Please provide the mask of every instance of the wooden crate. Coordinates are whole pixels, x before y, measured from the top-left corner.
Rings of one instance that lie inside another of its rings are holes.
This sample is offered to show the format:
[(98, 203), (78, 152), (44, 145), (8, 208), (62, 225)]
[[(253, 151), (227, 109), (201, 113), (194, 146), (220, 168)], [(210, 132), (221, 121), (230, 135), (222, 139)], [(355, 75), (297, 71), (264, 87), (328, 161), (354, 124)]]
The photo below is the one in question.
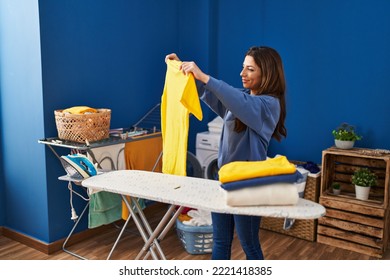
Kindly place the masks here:
[[(323, 151), (322, 163), (321, 188), (319, 201), (326, 209), (326, 215), (318, 220), (317, 242), (326, 244), (381, 258), (388, 247), (389, 239), (389, 192), (390, 154), (382, 153), (377, 150), (363, 149), (356, 148), (349, 150), (343, 150), (335, 148), (331, 148)], [(354, 186), (351, 182), (351, 177), (354, 171), (365, 166), (377, 174), (379, 179), (377, 185), (371, 188), (369, 200), (364, 201), (355, 198)], [(332, 183), (338, 182), (341, 186), (341, 195), (333, 195), (332, 190)]]
[[(284, 218), (262, 217), (260, 226), (261, 228), (288, 235), (303, 239), (310, 241), (316, 241), (317, 220), (296, 220), (291, 228), (287, 230), (283, 230)], [(320, 191), (320, 182), (321, 178), (320, 173), (316, 174), (309, 174), (307, 178), (305, 190), (304, 194), (304, 198), (311, 201), (318, 202)]]
[(369, 200), (366, 202), (370, 205), (374, 205), (387, 209), (389, 205), (389, 190), (390, 154), (379, 155), (373, 150), (355, 148), (350, 150), (343, 150), (335, 148), (331, 148), (323, 152), (322, 165), (321, 196), (333, 196), (332, 191), (332, 183), (339, 183), (341, 186), (341, 194), (337, 197), (350, 198), (355, 198), (355, 193), (354, 186), (351, 182), (351, 177), (356, 170), (365, 166), (376, 173), (378, 177), (377, 185), (371, 188)]

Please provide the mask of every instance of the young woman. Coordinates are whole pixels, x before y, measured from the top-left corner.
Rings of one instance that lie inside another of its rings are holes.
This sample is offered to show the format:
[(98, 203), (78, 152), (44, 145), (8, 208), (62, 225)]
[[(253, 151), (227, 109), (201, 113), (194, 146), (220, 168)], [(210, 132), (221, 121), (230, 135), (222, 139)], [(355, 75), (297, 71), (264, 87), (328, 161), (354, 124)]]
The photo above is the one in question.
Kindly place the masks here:
[[(224, 119), (224, 123), (220, 143), (218, 158), (218, 167), (234, 161), (257, 161), (266, 160), (269, 143), (272, 137), (279, 141), (288, 134), (284, 124), (286, 115), (285, 94), (285, 80), (283, 66), (281, 58), (277, 51), (269, 47), (250, 47), (245, 56), (241, 73), (242, 81), (244, 89), (237, 89), (204, 73), (194, 62), (183, 62), (180, 69), (186, 74), (191, 73), (199, 83), (198, 90), (202, 100), (217, 114)], [(212, 213), (213, 233), (214, 244), (212, 254), (212, 259), (231, 259), (231, 248), (235, 228), (241, 245), (248, 259), (264, 259), (259, 239), (260, 217), (252, 216)], [(179, 60), (178, 56), (174, 53), (166, 56), (166, 60), (170, 59)]]

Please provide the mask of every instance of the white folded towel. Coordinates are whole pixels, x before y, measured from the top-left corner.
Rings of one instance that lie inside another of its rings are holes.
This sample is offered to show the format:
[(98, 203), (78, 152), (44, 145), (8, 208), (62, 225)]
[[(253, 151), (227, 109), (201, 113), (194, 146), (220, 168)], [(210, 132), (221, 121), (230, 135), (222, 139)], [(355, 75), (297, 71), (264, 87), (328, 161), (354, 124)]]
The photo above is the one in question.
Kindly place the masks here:
[(298, 193), (298, 189), (301, 189), (301, 184), (281, 183), (274, 183), (276, 184), (264, 185), (256, 187), (250, 187), (237, 190), (229, 191), (224, 191), (226, 196), (226, 201), (227, 205), (232, 206), (250, 206), (273, 205), (295, 205), (298, 201), (299, 198)]

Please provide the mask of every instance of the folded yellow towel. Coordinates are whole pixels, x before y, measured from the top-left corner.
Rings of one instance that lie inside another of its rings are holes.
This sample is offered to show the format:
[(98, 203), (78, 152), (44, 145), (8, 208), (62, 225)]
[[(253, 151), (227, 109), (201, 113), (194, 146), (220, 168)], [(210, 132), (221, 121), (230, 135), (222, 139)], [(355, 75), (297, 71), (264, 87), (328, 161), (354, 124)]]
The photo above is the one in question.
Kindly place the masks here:
[(288, 161), (288, 159), (284, 156), (280, 156), (275, 158), (271, 158), (263, 161), (237, 161), (229, 163), (221, 167), (219, 171), (219, 180), (221, 183), (225, 183), (242, 180), (251, 179), (259, 177), (272, 176), (276, 175), (289, 174), (296, 172), (296, 166)]
[(68, 108), (62, 111), (65, 113), (65, 112), (73, 114), (84, 114), (88, 112), (89, 113), (96, 113), (97, 111), (96, 109), (86, 106), (73, 106), (75, 107)]

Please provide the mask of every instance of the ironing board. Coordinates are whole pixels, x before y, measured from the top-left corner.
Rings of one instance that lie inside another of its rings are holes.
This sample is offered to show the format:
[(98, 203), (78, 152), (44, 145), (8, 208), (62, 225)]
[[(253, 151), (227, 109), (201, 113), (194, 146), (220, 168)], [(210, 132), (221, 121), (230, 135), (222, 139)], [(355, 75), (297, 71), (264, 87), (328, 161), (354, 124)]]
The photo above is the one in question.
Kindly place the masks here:
[[(135, 212), (126, 199), (124, 200), (145, 243), (145, 244), (135, 259), (139, 259), (143, 256), (146, 258), (151, 254), (154, 260), (159, 258), (155, 250), (159, 253), (161, 259), (166, 259), (159, 244), (169, 230), (175, 222), (183, 207), (189, 207), (207, 210), (212, 212), (259, 216), (301, 219), (315, 219), (325, 215), (325, 208), (318, 203), (300, 198), (296, 205), (282, 206), (263, 206), (235, 207), (227, 206), (225, 202), (224, 190), (221, 188), (218, 181), (200, 178), (189, 177), (136, 170), (118, 170), (91, 177), (81, 182), (84, 187), (120, 194), (124, 198), (129, 195), (136, 208)], [(137, 202), (136, 198), (142, 198), (164, 203), (171, 205), (153, 232), (148, 222)], [(176, 206), (181, 206), (176, 211)]]

